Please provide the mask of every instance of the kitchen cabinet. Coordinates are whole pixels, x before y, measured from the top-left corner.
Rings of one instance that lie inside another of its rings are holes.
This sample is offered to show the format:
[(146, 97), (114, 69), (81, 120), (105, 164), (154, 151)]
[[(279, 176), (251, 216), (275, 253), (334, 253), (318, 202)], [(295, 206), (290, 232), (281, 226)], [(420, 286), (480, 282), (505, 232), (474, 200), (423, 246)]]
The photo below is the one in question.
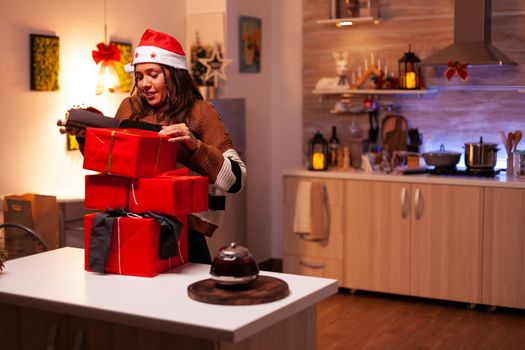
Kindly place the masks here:
[(521, 308), (525, 308), (525, 189), (507, 188), (485, 188), (485, 195), (483, 235), (483, 277), (482, 302), (489, 305)]
[[(424, 175), (410, 176), (345, 172), (319, 172), (292, 169), (284, 171), (285, 232), (289, 235), (293, 215), (292, 202), (298, 180), (320, 181), (329, 185), (332, 205), (342, 209), (336, 222), (330, 221), (333, 226), (342, 220), (342, 238), (330, 245), (335, 253), (315, 247), (290, 248), (290, 236), (284, 239), (285, 263), (300, 265), (298, 252), (306, 252), (307, 261), (312, 267), (297, 267), (294, 273), (316, 274), (315, 263), (342, 261), (342, 266), (335, 264), (342, 272), (343, 278), (329, 269), (332, 265), (325, 263), (323, 271), (338, 279), (341, 287), (457, 301), (525, 309), (525, 234), (525, 179), (500, 175), (494, 178), (473, 178)], [(342, 253), (335, 247), (342, 243)]]
[(345, 271), (344, 286), (350, 288), (476, 303), (481, 302), (481, 230), (483, 189), (478, 187), (387, 182), (345, 181), (345, 188)]
[(45, 349), (67, 349), (67, 335), (64, 330), (66, 329), (66, 318), (59, 314), (29, 309), (23, 309), (19, 307), (0, 303), (0, 344), (3, 349), (18, 349), (22, 350)]
[(344, 286), (355, 289), (361, 289), (401, 294), (409, 294), (409, 238), (410, 221), (408, 203), (403, 204), (399, 201), (408, 201), (409, 195), (406, 191), (406, 185), (398, 183), (362, 181), (345, 181), (344, 189), (345, 199), (344, 225), (345, 233), (345, 273)]
[(483, 188), (474, 186), (460, 186), (425, 184), (411, 184), (410, 191), (412, 196), (410, 236), (410, 295), (475, 303), (481, 302), (481, 276)]
[[(343, 208), (343, 180), (301, 178), (297, 177), (284, 177), (283, 224), (283, 272), (290, 273), (337, 279), (340, 284), (343, 280), (343, 220), (342, 216)], [(328, 239), (323, 241), (311, 241), (293, 232), (293, 224), (298, 185), (300, 181), (320, 182), (326, 186), (328, 197), (329, 219), (329, 232)]]
[(8, 261), (0, 277), (0, 349), (114, 349), (118, 350), (149, 349), (230, 349), (314, 349), (316, 341), (316, 303), (338, 291), (335, 280), (260, 271), (262, 275), (275, 277), (287, 283), (291, 292), (287, 297), (274, 302), (239, 307), (202, 303), (190, 298), (187, 291), (188, 286), (198, 281), (209, 278), (209, 265), (188, 263), (153, 278), (90, 273), (84, 271), (84, 250), (67, 247)]
[(182, 338), (175, 335), (90, 319), (70, 316), (62, 314), (0, 303), (0, 313), (3, 317), (0, 321), (0, 339), (2, 339), (2, 348), (26, 350), (43, 349), (115, 350), (150, 349), (155, 350), (176, 348), (181, 349), (199, 349), (211, 341), (201, 340), (194, 338), (189, 341), (181, 342)]

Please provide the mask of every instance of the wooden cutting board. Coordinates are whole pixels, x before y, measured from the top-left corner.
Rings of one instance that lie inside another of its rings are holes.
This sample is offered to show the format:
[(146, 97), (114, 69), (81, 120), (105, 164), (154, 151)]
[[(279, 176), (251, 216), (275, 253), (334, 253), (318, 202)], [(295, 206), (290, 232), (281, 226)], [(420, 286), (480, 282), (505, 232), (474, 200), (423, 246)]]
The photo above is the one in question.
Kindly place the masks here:
[(390, 154), (394, 151), (405, 151), (406, 149), (408, 133), (408, 123), (405, 117), (398, 115), (389, 115), (384, 118), (382, 122), (382, 126), (383, 146), (387, 146)]
[(188, 295), (195, 300), (207, 303), (225, 305), (247, 305), (260, 304), (275, 301), (283, 298), (289, 295), (289, 289), (287, 283), (280, 279), (268, 276), (262, 276), (260, 274), (256, 280), (247, 285), (241, 286), (219, 286), (211, 279), (207, 279), (196, 282), (188, 286)]

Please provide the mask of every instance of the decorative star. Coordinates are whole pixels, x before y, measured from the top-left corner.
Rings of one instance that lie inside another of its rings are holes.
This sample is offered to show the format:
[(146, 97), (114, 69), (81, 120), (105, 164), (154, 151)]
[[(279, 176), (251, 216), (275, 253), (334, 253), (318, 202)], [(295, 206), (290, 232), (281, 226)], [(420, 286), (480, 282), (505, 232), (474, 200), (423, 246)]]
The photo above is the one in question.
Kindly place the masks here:
[(153, 60), (156, 56), (156, 54), (155, 53), (151, 53), (150, 56)]
[(225, 70), (226, 66), (231, 63), (232, 59), (227, 59), (223, 57), (219, 50), (219, 46), (215, 45), (212, 52), (211, 56), (208, 58), (199, 58), (198, 60), (201, 64), (205, 66), (207, 70), (204, 76), (204, 81), (206, 81), (213, 77), (214, 85), (217, 88), (219, 79), (220, 78), (227, 81)]

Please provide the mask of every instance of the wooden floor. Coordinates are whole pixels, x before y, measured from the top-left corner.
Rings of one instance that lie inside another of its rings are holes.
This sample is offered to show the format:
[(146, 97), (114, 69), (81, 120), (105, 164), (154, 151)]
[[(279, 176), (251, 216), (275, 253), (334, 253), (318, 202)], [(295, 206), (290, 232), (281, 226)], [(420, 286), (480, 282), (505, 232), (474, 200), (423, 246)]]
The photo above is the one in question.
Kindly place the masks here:
[(525, 310), (497, 308), (493, 311), (489, 311), (487, 306), (479, 305), (469, 310), (467, 304), (362, 292), (351, 294), (341, 289), (339, 293), (321, 302), (318, 306), (318, 350), (355, 349), (503, 349), (525, 349)]

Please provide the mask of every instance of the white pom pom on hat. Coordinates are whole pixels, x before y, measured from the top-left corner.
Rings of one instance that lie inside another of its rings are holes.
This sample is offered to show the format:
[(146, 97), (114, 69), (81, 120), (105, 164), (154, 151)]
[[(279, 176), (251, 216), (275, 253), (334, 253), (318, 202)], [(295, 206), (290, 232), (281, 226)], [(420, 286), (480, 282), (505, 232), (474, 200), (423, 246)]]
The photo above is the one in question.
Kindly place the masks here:
[(171, 66), (175, 68), (188, 70), (186, 62), (186, 56), (180, 44), (175, 38), (170, 35), (150, 29), (146, 29), (142, 36), (138, 46), (135, 50), (133, 58), (131, 62), (125, 66), (125, 71), (131, 74), (134, 70), (134, 65), (141, 63), (156, 63)]

